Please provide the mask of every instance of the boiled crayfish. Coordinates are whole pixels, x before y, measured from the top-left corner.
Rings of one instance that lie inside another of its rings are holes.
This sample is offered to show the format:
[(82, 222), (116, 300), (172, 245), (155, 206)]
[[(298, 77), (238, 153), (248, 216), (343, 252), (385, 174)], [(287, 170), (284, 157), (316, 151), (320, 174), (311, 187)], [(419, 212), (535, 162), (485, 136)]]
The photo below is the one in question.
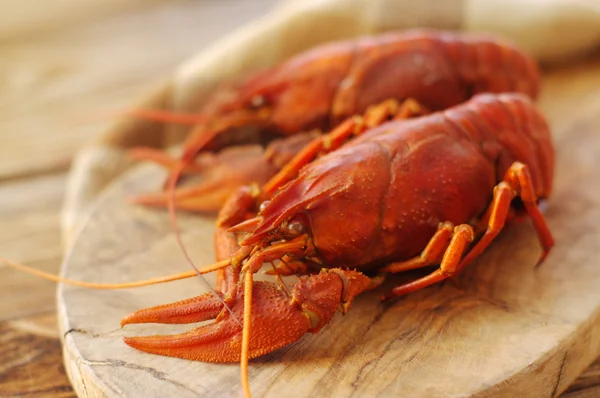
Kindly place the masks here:
[[(510, 44), (484, 36), (425, 30), (398, 32), (326, 44), (296, 56), (280, 65), (252, 76), (235, 86), (218, 90), (195, 119), (198, 123), (185, 142), (180, 159), (174, 159), (160, 151), (148, 148), (138, 148), (131, 152), (136, 158), (158, 162), (172, 171), (164, 193), (143, 195), (135, 198), (135, 202), (146, 205), (165, 206), (169, 195), (182, 174), (199, 174), (204, 178), (198, 185), (179, 188), (174, 196), (177, 208), (195, 211), (217, 211), (231, 193), (241, 185), (266, 182), (317, 134), (331, 130), (348, 117), (364, 113), (369, 106), (391, 99), (402, 102), (410, 98), (416, 100), (420, 107), (409, 106), (406, 116), (421, 115), (431, 110), (440, 110), (461, 103), (480, 92), (521, 92), (535, 99), (539, 89), (539, 71), (536, 62)], [(218, 154), (212, 153), (234, 143), (263, 142), (277, 136), (285, 137), (264, 150), (260, 147), (237, 147)]]
[[(220, 232), (236, 250), (214, 268), (228, 270), (217, 294), (210, 293), (185, 301), (142, 310), (125, 317), (121, 324), (154, 322), (163, 323), (186, 323), (217, 319), (213, 323), (173, 336), (125, 337), (126, 344), (146, 352), (188, 359), (217, 362), (241, 361), (244, 389), (248, 396), (247, 361), (296, 341), (307, 332), (316, 333), (331, 320), (338, 308), (345, 313), (358, 294), (380, 284), (384, 275), (439, 264), (439, 268), (424, 277), (394, 288), (386, 298), (403, 295), (441, 281), (459, 272), (489, 245), (508, 222), (521, 213), (527, 213), (532, 220), (543, 249), (541, 262), (555, 242), (538, 207), (538, 201), (551, 194), (554, 163), (554, 151), (546, 121), (527, 96), (520, 94), (480, 94), (463, 104), (411, 120), (387, 120), (403, 107), (389, 101), (368, 111), (364, 117), (349, 118), (328, 134), (317, 138), (261, 189), (241, 188), (220, 213)], [(253, 277), (265, 264), (280, 260), (275, 273), (301, 275), (290, 293), (271, 282), (254, 282)]]
[[(218, 272), (217, 291), (187, 300), (138, 311), (123, 318), (122, 325), (137, 323), (187, 323), (216, 320), (181, 335), (167, 336), (125, 337), (126, 344), (145, 352), (189, 359), (216, 362), (241, 361), (244, 392), (249, 395), (247, 360), (276, 350), (324, 327), (339, 309), (345, 314), (358, 294), (381, 284), (385, 275), (438, 264), (439, 268), (428, 275), (392, 289), (387, 298), (403, 295), (453, 276), (481, 254), (509, 221), (523, 212), (531, 217), (543, 249), (541, 262), (555, 243), (537, 204), (551, 193), (555, 154), (546, 122), (531, 102), (539, 90), (539, 72), (535, 62), (511, 46), (488, 38), (430, 31), (416, 31), (328, 44), (298, 56), (277, 67), (254, 76), (231, 89), (219, 91), (195, 120), (201, 122), (187, 139), (180, 160), (154, 150), (137, 149), (137, 157), (157, 161), (171, 169), (167, 193), (140, 197), (138, 203), (164, 205), (192, 210), (215, 210), (229, 196), (219, 215), (216, 239), (217, 264), (200, 269), (199, 273)], [(50, 279), (89, 287), (111, 289), (148, 285), (197, 275), (195, 271), (153, 280), (120, 284), (100, 284), (65, 280), (4, 259), (11, 266)], [(247, 132), (288, 137), (271, 144), (266, 151), (239, 148), (213, 155), (205, 153), (222, 149), (229, 142), (243, 142)], [(254, 281), (254, 275), (267, 263), (275, 263), (271, 274), (300, 276), (290, 293), (283, 284)], [(171, 194), (182, 173), (213, 174), (213, 181)], [(517, 92), (509, 94), (476, 94), (484, 92)], [(263, 185), (258, 186), (239, 186), (249, 182)], [(244, 164), (238, 171), (233, 162)]]

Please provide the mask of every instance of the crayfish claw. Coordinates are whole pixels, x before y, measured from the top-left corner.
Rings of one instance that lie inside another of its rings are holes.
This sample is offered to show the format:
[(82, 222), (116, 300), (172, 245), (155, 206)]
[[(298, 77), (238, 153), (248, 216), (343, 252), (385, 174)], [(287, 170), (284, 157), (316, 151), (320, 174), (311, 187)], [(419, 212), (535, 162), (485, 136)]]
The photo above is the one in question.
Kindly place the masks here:
[(230, 344), (229, 340), (239, 331), (236, 323), (228, 323), (218, 322), (208, 325), (193, 329), (185, 333), (174, 335), (163, 335), (124, 337), (124, 342), (131, 347), (148, 353), (179, 358), (209, 362), (233, 362), (239, 359), (231, 356)]
[(130, 200), (136, 204), (155, 207), (167, 207), (172, 194), (174, 196), (175, 208), (195, 212), (217, 212), (232, 193), (242, 186), (253, 183), (262, 184), (275, 174), (276, 169), (266, 157), (262, 148), (258, 146), (243, 146), (226, 149), (217, 154), (205, 154), (201, 157), (202, 165), (210, 165), (210, 167), (196, 167), (200, 170), (197, 174), (201, 175), (200, 181), (192, 185), (180, 187), (173, 193), (167, 191), (136, 196)]
[(121, 321), (122, 327), (128, 324), (147, 323), (174, 324), (184, 324), (204, 321), (216, 318), (223, 308), (223, 302), (222, 295), (218, 293), (221, 297), (215, 297), (211, 292), (203, 295), (172, 303), (139, 310), (124, 317)]
[[(354, 297), (369, 287), (370, 279), (359, 272), (339, 269), (333, 269), (314, 275), (301, 277), (290, 295), (272, 283), (259, 281), (252, 283), (252, 315), (248, 358), (258, 357), (295, 342), (308, 332), (315, 333), (329, 322), (340, 307), (347, 310)], [(226, 308), (216, 296), (207, 294), (191, 299), (138, 311), (124, 318), (122, 324), (155, 322), (166, 323), (185, 323), (215, 319), (214, 322), (177, 335), (163, 335), (132, 337), (124, 337), (125, 343), (132, 347), (145, 352), (174, 357), (212, 362), (236, 362), (240, 360), (242, 343), (244, 303), (244, 289), (232, 289), (236, 296), (225, 299), (230, 308)]]
[[(227, 198), (231, 191), (230, 187), (221, 183), (214, 181), (205, 181), (197, 185), (182, 187), (175, 190), (173, 195), (175, 207), (181, 210), (204, 213), (212, 213), (216, 212)], [(167, 192), (154, 193), (135, 196), (130, 198), (129, 201), (134, 204), (150, 207), (157, 207), (166, 208), (169, 202), (171, 194)]]
[[(181, 319), (185, 324), (193, 317), (186, 312), (195, 312), (200, 307), (204, 308), (197, 317), (202, 320), (216, 318), (216, 322), (176, 335), (161, 335), (124, 338), (125, 343), (134, 348), (150, 353), (193, 360), (213, 362), (236, 362), (240, 360), (242, 339), (242, 324), (244, 301), (243, 289), (236, 289), (236, 296), (226, 300), (230, 306), (231, 313), (223, 305), (217, 313), (215, 304), (210, 301), (191, 303), (187, 300), (180, 302), (139, 311), (124, 318), (123, 323), (156, 322), (156, 318), (164, 320), (162, 315), (156, 317), (155, 313), (166, 312), (171, 314), (168, 324), (173, 320)], [(252, 308), (253, 318), (249, 357), (254, 358), (294, 342), (307, 332), (310, 327), (310, 322), (300, 309), (293, 304), (285, 292), (281, 291), (274, 283), (255, 282), (253, 286), (253, 303)], [(199, 296), (206, 299), (209, 295)], [(216, 300), (213, 295), (211, 300)]]

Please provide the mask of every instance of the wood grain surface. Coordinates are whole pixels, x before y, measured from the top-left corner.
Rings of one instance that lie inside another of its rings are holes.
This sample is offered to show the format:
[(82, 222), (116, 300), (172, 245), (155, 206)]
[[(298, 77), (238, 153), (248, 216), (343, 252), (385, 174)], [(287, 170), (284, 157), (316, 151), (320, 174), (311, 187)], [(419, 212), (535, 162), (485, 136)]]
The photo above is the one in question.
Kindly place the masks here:
[[(115, 121), (102, 115), (124, 109), (152, 92), (177, 65), (235, 27), (262, 14), (275, 4), (277, 0), (204, 0), (200, 1), (94, 0), (59, 0), (35, 4), (14, 0), (4, 0), (0, 17), (0, 184), (0, 254), (50, 272), (57, 273), (62, 259), (59, 218), (70, 159), (80, 147), (108, 129)], [(17, 273), (0, 264), (0, 397), (76, 397), (64, 370), (55, 314), (55, 285)]]
[[(60, 0), (61, 7), (39, 5), (35, 12), (26, 2), (6, 0), (0, 15), (0, 149), (0, 254), (57, 273), (62, 256), (59, 238), (59, 213), (69, 160), (80, 146), (107, 128), (112, 120), (100, 120), (89, 124), (89, 116), (130, 105), (151, 91), (171, 69), (212, 40), (243, 21), (261, 13), (274, 2), (265, 0), (209, 1), (87, 1), (88, 7), (69, 7), (79, 1)], [(65, 375), (55, 317), (54, 285), (17, 273), (0, 265), (0, 397), (75, 397)], [(600, 114), (600, 55), (593, 58), (552, 70), (546, 75), (543, 105), (555, 129), (573, 135), (573, 140), (586, 141), (579, 131), (600, 124), (593, 116)], [(600, 397), (600, 360), (572, 383), (562, 397)], [(588, 231), (570, 231), (582, 240)], [(204, 23), (179, 23), (200, 18)], [(231, 12), (241, 6), (241, 13)]]
[[(530, 222), (508, 227), (492, 247), (459, 277), (458, 284), (447, 283), (417, 292), (391, 304), (382, 304), (378, 299), (390, 285), (360, 296), (346, 317), (338, 316), (318, 334), (305, 336), (297, 343), (251, 362), (250, 383), (256, 396), (279, 397), (293, 389), (296, 396), (326, 397), (335, 396), (501, 397), (510, 396), (535, 397), (560, 395), (600, 353), (600, 292), (597, 288), (600, 272), (596, 256), (600, 233), (596, 225), (600, 217), (600, 193), (595, 185), (587, 183), (595, 178), (597, 157), (600, 152), (600, 104), (598, 59), (587, 60), (589, 68), (571, 67), (579, 73), (565, 73), (565, 68), (548, 73), (539, 105), (548, 116), (558, 150), (555, 189), (545, 212), (558, 244), (541, 268), (532, 267), (539, 255), (539, 243)], [(59, 322), (65, 338), (65, 361), (77, 392), (105, 397), (234, 396), (240, 395), (239, 368), (234, 364), (208, 364), (145, 354), (125, 347), (122, 335), (162, 334), (188, 330), (191, 326), (134, 325), (120, 331), (117, 320), (136, 309), (184, 299), (205, 292), (205, 287), (195, 279), (134, 290), (97, 292), (66, 286), (59, 291)], [(164, 211), (129, 205), (122, 198), (160, 186), (165, 173), (154, 166), (143, 165), (126, 174), (103, 193), (92, 216), (78, 238), (63, 269), (67, 276), (77, 280), (121, 281), (151, 278), (187, 269)], [(212, 219), (181, 213), (180, 220), (183, 240), (198, 265), (212, 263)], [(97, 314), (90, 318), (90, 307)]]

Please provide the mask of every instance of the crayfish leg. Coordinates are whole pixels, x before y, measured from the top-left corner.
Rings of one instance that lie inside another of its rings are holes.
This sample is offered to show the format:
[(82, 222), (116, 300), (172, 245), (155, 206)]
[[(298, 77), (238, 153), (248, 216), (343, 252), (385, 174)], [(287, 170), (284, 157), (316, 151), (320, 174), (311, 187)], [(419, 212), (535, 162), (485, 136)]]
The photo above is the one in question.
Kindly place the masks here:
[(532, 179), (528, 167), (520, 162), (514, 162), (505, 174), (504, 181), (500, 182), (494, 189), (494, 196), (487, 213), (489, 217), (487, 229), (482, 237), (459, 264), (458, 272), (481, 254), (497, 236), (504, 226), (507, 218), (511, 210), (510, 206), (513, 199), (518, 196), (520, 197), (528, 214), (531, 218), (538, 235), (543, 251), (536, 265), (539, 265), (546, 257), (554, 244), (554, 240), (543, 216), (537, 204), (537, 198), (534, 191)]
[(385, 296), (381, 299), (386, 300), (397, 296), (401, 296), (421, 289), (443, 280), (455, 274), (458, 270), (461, 258), (468, 246), (474, 239), (474, 232), (472, 227), (467, 224), (462, 224), (454, 228), (452, 234), (452, 238), (445, 251), (439, 268), (430, 274), (411, 282), (395, 287), (388, 296)]
[[(507, 218), (511, 212), (511, 204), (514, 198), (520, 197), (528, 214), (531, 218), (536, 229), (543, 251), (537, 265), (544, 260), (554, 244), (554, 239), (538, 206), (531, 176), (527, 166), (519, 162), (514, 162), (507, 171), (503, 180), (494, 189), (494, 195), (491, 203), (485, 214), (488, 221), (487, 229), (481, 238), (461, 261), (457, 262), (448, 257), (456, 237), (456, 231), (460, 226), (455, 229), (455, 234), (447, 249), (439, 269), (429, 275), (407, 284), (393, 288), (392, 295), (383, 299), (389, 298), (395, 295), (403, 295), (440, 281), (460, 272), (463, 268), (479, 256), (498, 235), (505, 225)], [(409, 264), (414, 263), (428, 265), (424, 260), (419, 261), (412, 259), (407, 262), (396, 264), (396, 268), (390, 265), (388, 271), (392, 272), (411, 269)], [(437, 240), (435, 234), (423, 253), (425, 253), (432, 243)], [(472, 229), (469, 225), (470, 233), (474, 234)], [(433, 256), (429, 255), (429, 260)], [(462, 256), (463, 248), (460, 253)]]
[(408, 98), (401, 104), (393, 118), (395, 120), (402, 120), (418, 116), (422, 116), (431, 113), (429, 109), (425, 107), (416, 100), (412, 98)]
[(251, 396), (248, 371), (250, 338), (252, 300), (253, 280), (253, 272), (246, 272), (244, 280), (244, 306), (243, 319), (242, 342), (240, 364), (240, 370), (241, 384), (246, 398), (250, 398)]
[(389, 272), (396, 273), (421, 268), (435, 264), (439, 261), (446, 250), (453, 235), (454, 225), (449, 222), (444, 222), (439, 225), (438, 229), (425, 248), (420, 255), (405, 261), (399, 262), (394, 262), (380, 269), (383, 272)]
[(277, 265), (272, 263), (272, 269), (265, 272), (268, 275), (288, 276), (297, 275), (304, 275), (309, 273), (309, 264), (313, 264), (313, 269), (318, 269), (318, 265), (307, 260), (301, 261), (296, 260), (292, 259), (288, 256), (284, 256)]
[(283, 185), (297, 176), (300, 169), (321, 154), (330, 152), (338, 148), (351, 137), (360, 135), (369, 129), (380, 125), (392, 118), (399, 119), (404, 119), (425, 114), (429, 112), (415, 100), (411, 98), (401, 103), (394, 99), (384, 101), (367, 109), (363, 116), (355, 116), (348, 118), (327, 134), (317, 137), (312, 141), (263, 186), (262, 191), (268, 195), (272, 195)]

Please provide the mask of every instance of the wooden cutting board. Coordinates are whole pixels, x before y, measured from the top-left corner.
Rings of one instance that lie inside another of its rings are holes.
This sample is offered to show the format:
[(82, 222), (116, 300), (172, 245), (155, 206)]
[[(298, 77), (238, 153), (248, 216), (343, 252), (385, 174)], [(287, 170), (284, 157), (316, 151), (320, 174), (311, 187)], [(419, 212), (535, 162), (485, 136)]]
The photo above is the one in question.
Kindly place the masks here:
[[(329, 326), (316, 335), (308, 335), (295, 344), (250, 363), (250, 382), (254, 396), (343, 397), (409, 396), (414, 397), (531, 397), (559, 395), (600, 353), (600, 188), (598, 173), (600, 162), (600, 58), (548, 72), (540, 106), (547, 114), (553, 130), (557, 151), (556, 188), (544, 211), (558, 244), (541, 268), (532, 268), (540, 252), (535, 232), (528, 221), (507, 228), (487, 252), (460, 276), (458, 284), (448, 283), (419, 291), (389, 305), (378, 302), (383, 290), (361, 295), (346, 316), (337, 315)], [(150, 355), (135, 351), (122, 343), (122, 335), (169, 333), (190, 328), (139, 324), (122, 330), (119, 325), (120, 317), (137, 309), (201, 294), (206, 288), (196, 279), (157, 286), (119, 291), (93, 291), (64, 285), (59, 291), (59, 316), (64, 339), (65, 362), (76, 391), (82, 396), (115, 397), (240, 397), (239, 366), (235, 364), (208, 364)], [(125, 196), (158, 188), (164, 175), (155, 167), (143, 165), (113, 184), (103, 195), (65, 263), (63, 273), (70, 278), (100, 282), (118, 282), (149, 278), (187, 269), (164, 212), (128, 205)], [(179, 214), (184, 240), (197, 264), (212, 263), (212, 219)]]

